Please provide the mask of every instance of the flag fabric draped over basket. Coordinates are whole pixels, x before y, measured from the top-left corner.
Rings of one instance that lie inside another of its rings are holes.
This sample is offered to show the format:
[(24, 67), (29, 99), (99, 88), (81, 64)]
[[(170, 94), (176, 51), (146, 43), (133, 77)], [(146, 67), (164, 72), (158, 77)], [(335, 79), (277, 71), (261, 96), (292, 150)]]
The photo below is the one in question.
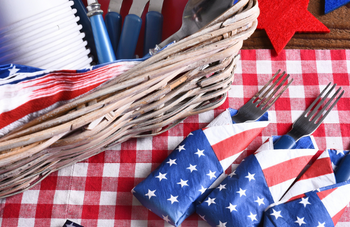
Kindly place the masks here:
[(262, 219), (264, 210), (272, 203), (278, 202), (304, 168), (316, 153), (318, 149), (313, 137), (305, 137), (299, 140), (293, 149), (278, 150), (273, 148), (273, 142), (279, 137), (271, 137), (252, 155), (248, 156), (234, 171), (221, 182), (219, 186), (210, 193), (204, 201), (196, 207), (196, 212), (206, 221), (212, 226), (236, 226), (234, 227), (258, 226)]
[(215, 119), (205, 128), (190, 133), (156, 170), (155, 170), (143, 181), (132, 190), (134, 196), (146, 207), (168, 222), (176, 226), (180, 225), (190, 214), (194, 213), (196, 204), (202, 201), (205, 197), (225, 176), (225, 171), (231, 164), (243, 151), (249, 144), (269, 123), (267, 120), (267, 113), (256, 122), (233, 124), (231, 117), (237, 112), (231, 109), (224, 112)]
[(138, 61), (118, 61), (118, 62), (107, 64), (103, 64), (86, 69), (78, 70), (45, 70), (28, 66), (19, 65), (13, 64), (0, 66), (0, 137), (18, 127), (43, 114), (68, 102), (76, 99), (87, 93), (92, 91), (107, 81), (119, 75), (137, 65)]

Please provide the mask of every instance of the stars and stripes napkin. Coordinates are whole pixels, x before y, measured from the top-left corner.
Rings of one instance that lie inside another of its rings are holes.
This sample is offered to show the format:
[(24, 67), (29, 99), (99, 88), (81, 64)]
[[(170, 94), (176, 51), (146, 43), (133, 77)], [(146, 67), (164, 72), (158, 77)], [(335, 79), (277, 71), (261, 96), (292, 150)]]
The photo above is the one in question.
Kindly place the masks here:
[(66, 220), (66, 221), (63, 226), (64, 227), (83, 227), (83, 226), (71, 221), (72, 220)]
[(349, 151), (340, 150), (332, 149), (326, 149), (312, 164), (301, 176), (286, 193), (280, 201), (287, 201), (292, 200), (296, 197), (304, 193), (315, 190), (319, 188), (325, 187), (336, 183), (336, 179), (334, 173), (334, 171), (341, 160)]
[(262, 219), (264, 210), (271, 204), (280, 200), (299, 174), (316, 153), (318, 149), (313, 137), (305, 137), (298, 141), (296, 145), (293, 149), (274, 149), (273, 142), (279, 137), (271, 137), (253, 154), (249, 156), (230, 174), (221, 182), (219, 186), (208, 195), (201, 204), (197, 205), (196, 212), (208, 223), (212, 226), (236, 226), (234, 227), (258, 226)]
[(314, 191), (308, 192), (295, 199), (288, 202), (269, 207), (264, 214), (264, 218), (263, 227), (289, 226), (316, 226), (318, 227), (335, 226), (350, 201), (350, 180), (348, 181), (331, 185)]
[(235, 114), (236, 110), (228, 109), (211, 122), (206, 128), (191, 132), (166, 159), (166, 160), (143, 181), (136, 186), (132, 191), (133, 195), (146, 207), (169, 223), (176, 226), (180, 225), (188, 216), (194, 213), (196, 204), (203, 200), (206, 196), (225, 176), (225, 171), (250, 143), (269, 123), (266, 114), (256, 122), (233, 124), (231, 116)]
[(55, 71), (45, 70), (28, 66), (11, 64), (7, 65), (0, 65), (0, 137), (6, 134), (12, 130), (49, 111), (70, 101), (74, 100), (96, 88), (107, 81), (125, 72), (137, 64), (137, 61), (118, 61), (113, 63), (95, 66), (87, 69), (77, 70), (59, 70)]

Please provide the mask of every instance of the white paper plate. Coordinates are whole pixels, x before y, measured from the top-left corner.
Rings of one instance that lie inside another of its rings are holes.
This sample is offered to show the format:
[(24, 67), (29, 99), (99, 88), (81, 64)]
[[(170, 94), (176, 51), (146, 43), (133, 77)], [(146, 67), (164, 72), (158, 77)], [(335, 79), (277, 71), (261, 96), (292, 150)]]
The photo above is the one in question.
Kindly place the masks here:
[(73, 26), (69, 27), (67, 27), (64, 29), (55, 31), (48, 36), (40, 38), (41, 39), (33, 40), (31, 41), (22, 46), (7, 45), (2, 47), (0, 47), (0, 54), (5, 55), (10, 54), (16, 52), (20, 53), (25, 52), (34, 52), (39, 48), (46, 45), (51, 44), (53, 39), (59, 40), (70, 39), (79, 35), (84, 34), (79, 31), (82, 27), (80, 24), (78, 27)]
[(74, 70), (79, 69), (88, 68), (91, 66), (92, 58), (85, 56), (86, 57), (77, 58), (75, 61), (71, 62), (67, 62), (55, 63), (49, 64), (45, 66), (45, 69), (70, 69)]
[(44, 36), (37, 39), (34, 39), (25, 43), (22, 43), (22, 45), (16, 45), (15, 43), (6, 45), (0, 47), (0, 54), (4, 56), (4, 55), (8, 55), (12, 54), (14, 56), (23, 55), (27, 55), (30, 53), (34, 53), (39, 51), (37, 50), (44, 46), (51, 44), (55, 40), (61, 40), (70, 39), (74, 37), (78, 36), (82, 34), (86, 35), (79, 30), (83, 27), (80, 25), (76, 27), (75, 25), (71, 25), (56, 31), (44, 37)]
[(90, 50), (86, 49), (85, 46), (86, 43), (82, 43), (81, 45), (71, 47), (67, 47), (58, 51), (57, 51), (53, 54), (44, 58), (40, 58), (32, 60), (27, 62), (28, 65), (44, 65), (49, 64), (53, 62), (58, 62), (56, 63), (62, 62), (66, 62), (66, 64), (76, 60), (78, 58), (86, 57), (90, 54)]
[(20, 0), (2, 0), (0, 10), (0, 28), (2, 32), (5, 30), (7, 31), (29, 23), (33, 21), (41, 20), (45, 15), (50, 15), (56, 8), (56, 10), (60, 9), (64, 5), (71, 5), (75, 4), (71, 1), (65, 0), (24, 0), (26, 1)]
[(53, 54), (57, 51), (63, 52), (60, 49), (67, 47), (70, 48), (78, 46), (86, 45), (86, 41), (83, 45), (83, 39), (85, 35), (84, 33), (77, 32), (75, 33), (67, 33), (67, 37), (60, 39), (55, 40), (57, 41), (47, 43), (46, 45), (42, 45), (39, 47), (33, 50), (29, 44), (29, 46), (23, 45), (15, 49), (13, 49), (7, 52), (2, 54), (0, 61), (3, 65), (4, 59), (11, 62), (5, 62), (7, 63), (13, 63), (22, 64), (27, 62), (31, 59), (36, 59), (42, 57), (47, 57)]
[(60, 19), (58, 19), (39, 28), (31, 30), (30, 32), (20, 32), (16, 34), (12, 33), (7, 34), (0, 38), (0, 44), (1, 46), (8, 45), (15, 46), (24, 45), (28, 42), (30, 42), (37, 39), (44, 38), (55, 31), (63, 29), (69, 26), (79, 26), (77, 22), (78, 22), (80, 18), (75, 16), (71, 14), (67, 14), (67, 16)]

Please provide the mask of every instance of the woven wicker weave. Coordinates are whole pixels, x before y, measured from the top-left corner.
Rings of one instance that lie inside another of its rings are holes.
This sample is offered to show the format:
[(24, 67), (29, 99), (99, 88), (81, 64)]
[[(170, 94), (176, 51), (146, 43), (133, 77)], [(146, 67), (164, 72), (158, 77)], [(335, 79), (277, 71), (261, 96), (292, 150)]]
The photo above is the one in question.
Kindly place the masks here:
[(225, 101), (227, 93), (234, 79), (234, 70), (243, 41), (248, 38), (256, 29), (259, 10), (256, 0), (241, 0), (205, 28), (194, 34), (172, 45), (105, 84), (97, 90), (58, 108), (28, 123), (0, 139), (0, 198), (2, 198), (22, 192), (39, 182), (52, 172), (97, 154), (109, 147), (135, 137), (150, 136), (162, 133), (179, 123), (188, 116), (200, 113), (217, 107)]

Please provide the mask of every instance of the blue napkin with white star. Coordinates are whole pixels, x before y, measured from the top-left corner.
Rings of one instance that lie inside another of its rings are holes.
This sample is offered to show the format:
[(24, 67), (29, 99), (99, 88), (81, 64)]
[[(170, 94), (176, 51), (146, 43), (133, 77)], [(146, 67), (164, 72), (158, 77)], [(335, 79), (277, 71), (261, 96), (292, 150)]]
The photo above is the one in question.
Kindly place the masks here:
[(202, 203), (196, 206), (196, 213), (211, 226), (232, 226), (236, 227), (259, 226), (262, 219), (264, 210), (271, 204), (279, 201), (294, 181), (318, 150), (313, 137), (305, 137), (299, 140), (293, 149), (275, 149), (273, 143), (279, 137), (271, 137), (252, 155), (248, 156), (236, 169), (220, 183), (220, 185), (207, 196)]
[(195, 212), (195, 206), (205, 198), (215, 185), (225, 177), (225, 171), (250, 143), (269, 123), (267, 113), (260, 119), (256, 122), (233, 124), (231, 116), (235, 114), (237, 110), (229, 109), (216, 118), (205, 128), (190, 133), (180, 144), (163, 162), (159, 167), (155, 170), (143, 181), (132, 190), (134, 196), (140, 201), (142, 205), (149, 209), (167, 222), (173, 225), (178, 226), (190, 215)]

